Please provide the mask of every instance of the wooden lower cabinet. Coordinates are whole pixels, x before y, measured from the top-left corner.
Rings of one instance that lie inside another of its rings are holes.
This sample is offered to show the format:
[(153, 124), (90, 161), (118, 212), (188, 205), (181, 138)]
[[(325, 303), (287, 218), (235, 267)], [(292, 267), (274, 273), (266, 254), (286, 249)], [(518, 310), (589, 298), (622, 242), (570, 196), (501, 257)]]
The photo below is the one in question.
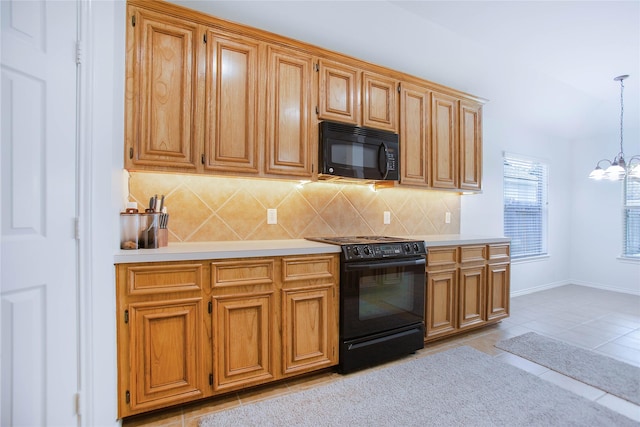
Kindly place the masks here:
[(123, 264), (116, 265), (118, 325), (118, 413), (121, 418), (277, 380), (337, 364), (339, 257), (334, 254), (182, 262)]
[(456, 330), (456, 306), (455, 301), (457, 277), (457, 272), (455, 270), (449, 270), (430, 272), (427, 274), (426, 315), (426, 328), (425, 330), (426, 336), (430, 338), (436, 336), (447, 335)]
[(427, 271), (425, 317), (425, 342), (449, 336), (492, 323), (509, 316), (510, 280), (510, 270), (509, 243), (504, 244), (474, 245), (428, 248), (427, 255)]
[(227, 297), (213, 297), (213, 363), (214, 367), (213, 386), (216, 391), (234, 390), (240, 388), (266, 382), (275, 378), (273, 359), (274, 345), (273, 333), (274, 327), (275, 305), (273, 292), (260, 295), (247, 294)]
[(282, 259), (282, 296), (281, 303), (282, 345), (282, 376), (288, 376), (336, 365), (338, 361), (338, 325), (339, 307), (337, 282), (339, 275), (338, 256), (320, 256), (318, 257), (288, 257)]
[(202, 316), (202, 298), (185, 298), (145, 303), (134, 303), (129, 305), (130, 351), (129, 363), (131, 367), (129, 399), (132, 410), (146, 409), (175, 402), (200, 398), (205, 395), (205, 384), (203, 372), (202, 355), (200, 351), (203, 347), (202, 327), (199, 321)]

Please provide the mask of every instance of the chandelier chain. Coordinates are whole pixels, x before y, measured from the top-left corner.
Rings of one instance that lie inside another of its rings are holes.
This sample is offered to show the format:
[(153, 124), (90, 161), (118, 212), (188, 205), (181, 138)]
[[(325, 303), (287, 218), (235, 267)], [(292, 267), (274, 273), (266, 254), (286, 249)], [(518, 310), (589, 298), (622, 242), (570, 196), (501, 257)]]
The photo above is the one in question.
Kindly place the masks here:
[(621, 88), (620, 93), (620, 106), (621, 104), (620, 113), (620, 153), (623, 153), (623, 121), (624, 107), (623, 98), (624, 84), (624, 80), (620, 79)]

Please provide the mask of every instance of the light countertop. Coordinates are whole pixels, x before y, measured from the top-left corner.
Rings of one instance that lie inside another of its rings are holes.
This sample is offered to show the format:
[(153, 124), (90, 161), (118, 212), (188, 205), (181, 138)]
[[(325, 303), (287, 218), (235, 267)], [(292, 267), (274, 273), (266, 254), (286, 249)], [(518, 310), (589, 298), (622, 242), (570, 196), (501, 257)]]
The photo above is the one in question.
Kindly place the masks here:
[[(165, 247), (154, 249), (120, 250), (115, 253), (114, 264), (146, 262), (160, 262), (253, 257), (274, 256), (288, 256), (331, 253), (340, 253), (340, 246), (301, 239), (286, 239), (284, 240), (215, 241), (211, 242), (171, 243)], [(447, 235), (436, 235), (402, 236), (413, 240), (424, 240), (427, 248), (432, 247), (458, 245), (505, 243), (511, 240), (505, 237), (477, 236), (453, 234)]]

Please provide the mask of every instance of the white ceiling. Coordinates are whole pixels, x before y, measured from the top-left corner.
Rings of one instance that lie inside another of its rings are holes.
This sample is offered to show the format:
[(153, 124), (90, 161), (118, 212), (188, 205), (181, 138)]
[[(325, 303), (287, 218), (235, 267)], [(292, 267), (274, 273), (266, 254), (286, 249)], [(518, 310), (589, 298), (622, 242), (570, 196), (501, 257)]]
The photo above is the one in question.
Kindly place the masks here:
[[(640, 0), (625, 1), (390, 1), (394, 4), (426, 20), (436, 24), (482, 46), (507, 64), (511, 62), (540, 73), (540, 79), (523, 80), (516, 66), (513, 73), (505, 77), (520, 81), (520, 85), (534, 85), (529, 100), (534, 110), (547, 109), (549, 114), (536, 115), (547, 127), (568, 138), (580, 138), (580, 126), (589, 126), (588, 132), (601, 133), (597, 128), (619, 122), (620, 98), (620, 84), (612, 79), (625, 73), (630, 76), (624, 83), (625, 130), (630, 129), (637, 139), (640, 110)], [(560, 91), (564, 83), (580, 93), (565, 92), (568, 99), (554, 106), (553, 97), (561, 97)], [(557, 80), (561, 85), (550, 85), (550, 80)], [(571, 125), (562, 129), (557, 126), (561, 123)]]
[(253, 26), (416, 75), (488, 99), (487, 113), (506, 118), (515, 117), (525, 126), (540, 132), (572, 140), (595, 134), (619, 134), (620, 85), (612, 79), (621, 74), (631, 75), (625, 82), (625, 146), (631, 133), (639, 147), (640, 96), (640, 0), (618, 1), (381, 1), (360, 0), (340, 1), (299, 0), (295, 1), (216, 1), (170, 0), (216, 16)]

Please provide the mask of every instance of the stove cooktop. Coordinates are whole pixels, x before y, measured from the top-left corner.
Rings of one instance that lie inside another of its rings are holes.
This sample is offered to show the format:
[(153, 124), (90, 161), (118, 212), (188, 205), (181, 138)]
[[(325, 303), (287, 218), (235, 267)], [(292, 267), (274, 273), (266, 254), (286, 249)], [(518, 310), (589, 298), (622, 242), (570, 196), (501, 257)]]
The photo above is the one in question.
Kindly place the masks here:
[(402, 238), (386, 236), (377, 236), (349, 236), (307, 237), (304, 239), (326, 243), (343, 245), (360, 244), (391, 243), (400, 243), (412, 241), (411, 239)]

